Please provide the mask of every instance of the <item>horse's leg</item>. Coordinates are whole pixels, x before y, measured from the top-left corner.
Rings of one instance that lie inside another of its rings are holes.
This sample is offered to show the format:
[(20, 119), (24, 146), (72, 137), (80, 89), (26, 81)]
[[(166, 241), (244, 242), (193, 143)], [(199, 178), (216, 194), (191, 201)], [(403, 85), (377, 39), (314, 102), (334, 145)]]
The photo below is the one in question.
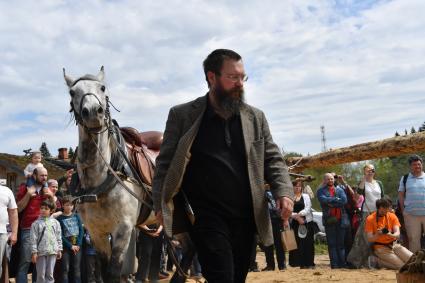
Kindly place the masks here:
[(108, 269), (109, 275), (109, 282), (116, 283), (120, 282), (120, 278), (124, 257), (124, 256), (127, 251), (130, 242), (131, 234), (133, 230), (133, 225), (128, 223), (122, 223), (117, 226), (112, 236), (112, 254), (110, 260)]

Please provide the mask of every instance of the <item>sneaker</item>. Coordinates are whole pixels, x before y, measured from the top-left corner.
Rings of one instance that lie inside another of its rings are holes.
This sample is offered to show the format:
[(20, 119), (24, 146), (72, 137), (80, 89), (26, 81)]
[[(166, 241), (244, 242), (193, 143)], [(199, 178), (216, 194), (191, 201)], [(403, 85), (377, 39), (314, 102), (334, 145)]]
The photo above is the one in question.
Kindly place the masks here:
[(159, 272), (158, 277), (160, 280), (166, 279), (169, 277), (167, 275), (160, 273)]
[(167, 272), (162, 270), (163, 271), (158, 272), (161, 274), (168, 277), (169, 276), (171, 275)]
[(263, 271), (274, 271), (275, 268), (274, 268), (267, 266), (262, 269), (260, 270)]

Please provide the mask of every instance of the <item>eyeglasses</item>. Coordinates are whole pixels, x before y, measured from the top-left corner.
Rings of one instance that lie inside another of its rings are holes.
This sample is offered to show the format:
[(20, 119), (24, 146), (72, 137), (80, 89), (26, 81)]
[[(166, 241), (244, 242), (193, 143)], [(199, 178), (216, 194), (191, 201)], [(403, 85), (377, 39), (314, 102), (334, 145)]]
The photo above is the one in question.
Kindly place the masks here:
[[(246, 75), (238, 75), (226, 74), (228, 75), (224, 75), (224, 77), (235, 83), (240, 81), (245, 82), (248, 80), (248, 76)], [(219, 75), (221, 75), (220, 73)]]

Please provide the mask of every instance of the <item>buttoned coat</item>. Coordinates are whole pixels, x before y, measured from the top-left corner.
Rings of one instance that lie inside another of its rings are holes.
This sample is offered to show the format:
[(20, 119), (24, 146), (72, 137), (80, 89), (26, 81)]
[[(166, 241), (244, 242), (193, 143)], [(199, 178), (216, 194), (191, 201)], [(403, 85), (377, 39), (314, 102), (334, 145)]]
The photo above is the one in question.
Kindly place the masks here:
[[(170, 109), (159, 155), (156, 160), (156, 169), (152, 187), (154, 207), (155, 211), (162, 211), (165, 231), (168, 236), (172, 235), (174, 230), (181, 230), (181, 227), (176, 227), (176, 223), (182, 223), (180, 217), (185, 217), (183, 213), (175, 213), (176, 203), (173, 199), (180, 189), (187, 165), (191, 157), (191, 146), (198, 132), (207, 104), (208, 94), (190, 102), (176, 106)], [(267, 121), (262, 111), (249, 105), (245, 104), (240, 111), (242, 129), (245, 146), (250, 189), (252, 197), (255, 223), (261, 241), (266, 245), (273, 245), (272, 231), (266, 196), (263, 183), (268, 183), (275, 198), (285, 196), (293, 199), (293, 189), (286, 165), (277, 145), (273, 142)]]

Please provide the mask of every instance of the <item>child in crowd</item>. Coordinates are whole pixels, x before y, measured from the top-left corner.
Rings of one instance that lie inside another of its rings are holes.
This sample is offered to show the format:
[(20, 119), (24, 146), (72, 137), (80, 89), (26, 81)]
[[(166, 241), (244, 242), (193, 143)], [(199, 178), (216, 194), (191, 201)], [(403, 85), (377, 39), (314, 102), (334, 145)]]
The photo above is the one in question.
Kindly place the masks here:
[(62, 267), (63, 276), (62, 279), (62, 283), (69, 283), (70, 265), (74, 266), (73, 267), (73, 278), (75, 283), (81, 283), (81, 271), (80, 273), (81, 256), (82, 252), (81, 251), (83, 236), (84, 232), (81, 219), (78, 214), (73, 212), (74, 205), (73, 205), (71, 196), (65, 196), (62, 200), (63, 211), (62, 215), (57, 218), (61, 226), (62, 230), (62, 238), (64, 249), (63, 248)]
[(351, 225), (353, 240), (360, 224), (362, 217), (362, 212), (361, 214), (362, 207), (364, 200), (364, 196), (360, 193), (359, 192), (359, 188), (357, 187), (353, 187), (353, 189), (354, 193), (353, 198), (355, 205), (353, 210), (352, 223)]
[(87, 282), (90, 283), (101, 283), (103, 282), (101, 276), (101, 264), (91, 240), (89, 233), (85, 228), (85, 233), (84, 238), (86, 246), (85, 246), (87, 269)]
[(59, 222), (51, 216), (55, 209), (55, 204), (51, 198), (47, 198), (40, 204), (40, 217), (32, 224), (30, 232), (32, 255), (31, 261), (36, 264), (37, 276), (36, 283), (54, 282), (53, 273), (56, 260), (61, 258), (62, 245), (61, 228)]
[[(40, 151), (33, 151), (31, 155), (31, 162), (26, 166), (24, 170), (24, 174), (26, 179), (26, 184), (27, 188), (33, 186), (35, 183), (35, 179), (33, 176), (34, 169), (39, 168), (44, 168), (44, 166), (41, 162), (42, 158), (42, 155)], [(47, 185), (46, 183), (46, 187), (47, 189)]]

